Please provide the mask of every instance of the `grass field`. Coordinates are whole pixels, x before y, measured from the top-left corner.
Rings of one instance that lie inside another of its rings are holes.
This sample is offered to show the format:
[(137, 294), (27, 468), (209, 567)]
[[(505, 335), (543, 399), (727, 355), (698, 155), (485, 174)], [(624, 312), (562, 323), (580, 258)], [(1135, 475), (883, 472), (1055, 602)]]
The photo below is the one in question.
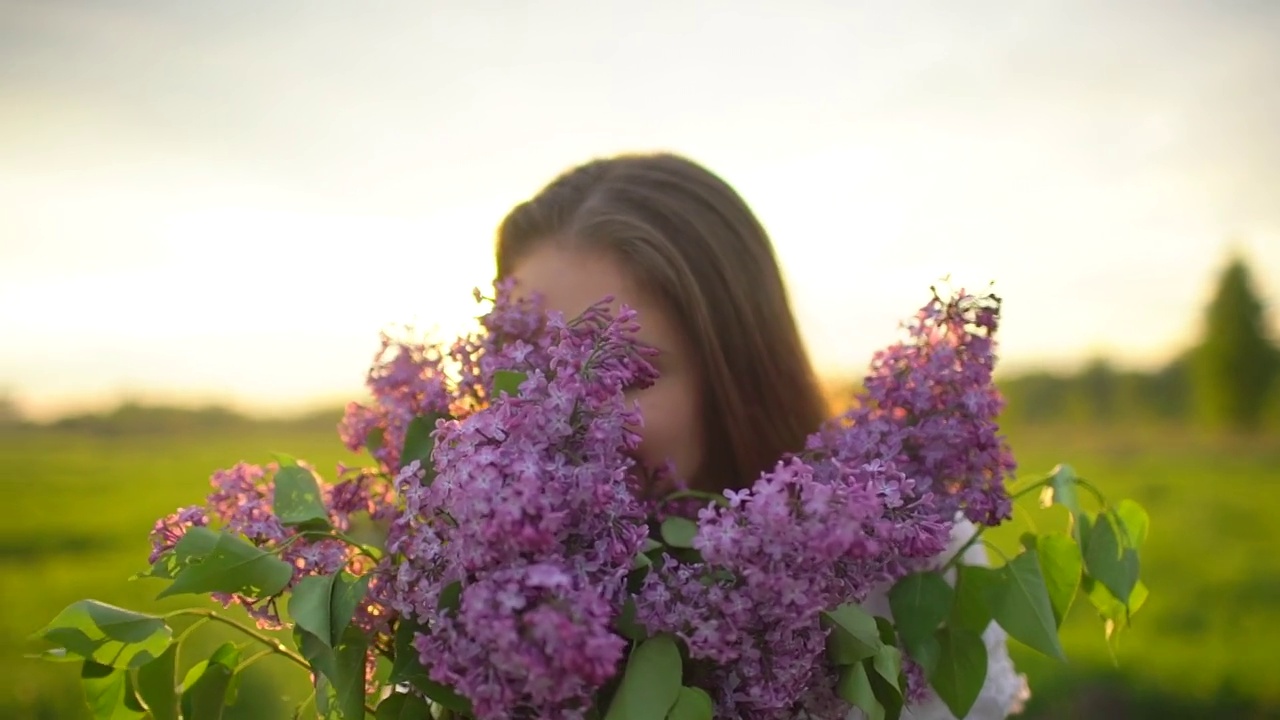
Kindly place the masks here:
[[(1280, 634), (1280, 437), (1211, 439), (1177, 431), (1134, 428), (1089, 430), (1056, 428), (1012, 430), (1011, 437), (1025, 478), (1065, 460), (1115, 499), (1133, 497), (1145, 505), (1153, 519), (1142, 570), (1152, 594), (1120, 648), (1117, 668), (1112, 667), (1099, 624), (1086, 605), (1077, 604), (1064, 632), (1069, 665), (1043, 660), (1015, 646), (1015, 656), (1030, 676), (1035, 699), (1027, 717), (1280, 717), (1280, 683), (1275, 666)], [(0, 718), (85, 718), (75, 665), (46, 663), (22, 657), (37, 647), (25, 639), (68, 603), (87, 596), (141, 610), (170, 610), (193, 602), (182, 597), (154, 604), (157, 585), (126, 579), (144, 566), (151, 522), (176, 507), (202, 500), (210, 471), (242, 461), (266, 462), (272, 451), (290, 452), (325, 468), (346, 457), (332, 431), (274, 426), (200, 433), (105, 436), (77, 431), (31, 430), (0, 431), (4, 523), (0, 525), (0, 603), (0, 677)], [(307, 690), (300, 670), (274, 659), (253, 666), (245, 679), (234, 717), (287, 718)], [(1039, 524), (1061, 522), (1059, 514), (1034, 510), (1032, 499), (1018, 515)], [(1015, 523), (992, 533), (997, 546), (1012, 547), (1023, 527)], [(201, 646), (210, 651), (222, 634), (203, 630)], [(194, 664), (199, 654), (187, 653), (183, 663)]]

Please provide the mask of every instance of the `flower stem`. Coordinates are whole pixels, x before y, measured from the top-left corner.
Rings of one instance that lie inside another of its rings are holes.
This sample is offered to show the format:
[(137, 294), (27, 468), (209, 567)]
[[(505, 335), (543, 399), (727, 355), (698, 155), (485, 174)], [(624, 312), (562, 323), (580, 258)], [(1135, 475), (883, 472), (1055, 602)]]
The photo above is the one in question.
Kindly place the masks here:
[[(268, 650), (251, 656), (238, 666), (237, 671), (263, 656), (270, 654), (279, 654), (310, 673), (317, 672), (305, 659), (274, 638), (245, 626), (236, 621), (213, 610), (197, 608), (188, 608), (166, 613), (165, 619), (185, 615), (196, 616), (200, 618), (195, 624), (211, 620), (229, 626), (267, 646)], [(376, 714), (375, 709), (366, 703), (363, 707), (368, 715)]]
[(249, 666), (253, 663), (262, 658), (269, 655), (274, 654), (274, 650), (270, 648), (261, 650), (257, 653), (250, 656), (241, 662), (235, 667), (234, 672), (238, 673)]
[(1051, 481), (1051, 478), (1045, 478), (1013, 494), (1010, 498), (1011, 502), (1021, 498), (1029, 494), (1034, 491), (1039, 490), (1049, 485)]
[(951, 557), (939, 570), (939, 572), (944, 572), (956, 565), (967, 550), (980, 540), (982, 534), (987, 526), (979, 526), (973, 534)]
[(171, 612), (165, 615), (166, 619), (172, 617), (184, 615), (190, 615), (217, 622), (227, 625), (254, 639), (270, 648), (272, 652), (283, 656), (310, 672), (312, 669), (309, 663), (299, 655), (290, 650), (280, 641), (265, 634), (247, 627), (232, 619), (221, 614), (216, 611), (198, 608), (189, 608)]

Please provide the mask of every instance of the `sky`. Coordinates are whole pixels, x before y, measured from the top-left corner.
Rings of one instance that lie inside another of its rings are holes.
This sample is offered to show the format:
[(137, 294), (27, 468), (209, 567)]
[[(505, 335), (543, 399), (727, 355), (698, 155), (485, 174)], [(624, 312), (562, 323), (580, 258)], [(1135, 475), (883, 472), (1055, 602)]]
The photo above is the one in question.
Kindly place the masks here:
[(1244, 253), (1268, 302), (1280, 297), (1280, 3), (1268, 1), (990, 2), (445, 2), (0, 0), (0, 388), (39, 418), (120, 400), (220, 401), (265, 412), (358, 396), (382, 329), (407, 324), (449, 336), (467, 327), (478, 310), (469, 292), (492, 281), (492, 234), (505, 212), (564, 169), (597, 156), (663, 149), (688, 155), (731, 182), (755, 210), (773, 238), (806, 339), (823, 373), (857, 374), (944, 276), (970, 289), (993, 283), (1005, 302), (1002, 368), (1068, 367), (1102, 354), (1125, 366), (1156, 366), (1193, 341), (1216, 274), (1232, 250)]

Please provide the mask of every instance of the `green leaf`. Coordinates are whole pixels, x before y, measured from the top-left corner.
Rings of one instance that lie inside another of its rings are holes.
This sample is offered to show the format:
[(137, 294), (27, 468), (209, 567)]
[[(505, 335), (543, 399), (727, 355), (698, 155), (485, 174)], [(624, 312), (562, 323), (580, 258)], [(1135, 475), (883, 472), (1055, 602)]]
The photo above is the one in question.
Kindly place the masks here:
[(954, 590), (939, 572), (917, 572), (908, 575), (896, 582), (890, 590), (888, 596), (896, 627), (908, 652), (913, 656), (926, 659), (937, 656), (934, 634), (939, 625), (949, 616), (953, 605)]
[(336, 692), (340, 718), (347, 720), (360, 720), (364, 717), (366, 656), (368, 649), (368, 640), (359, 630), (351, 629), (334, 649), (335, 656), (334, 673), (328, 677)]
[[(293, 567), (280, 559), (225, 531), (217, 532), (204, 527), (192, 527), (174, 548), (181, 567), (171, 585), (158, 595), (157, 599), (187, 593), (199, 594), (217, 592), (240, 594), (255, 598), (264, 598), (276, 595), (285, 589), (293, 576)], [(214, 539), (212, 548), (208, 550), (210, 537)]]
[(872, 687), (866, 664), (857, 662), (850, 665), (840, 668), (837, 689), (839, 696), (851, 705), (861, 709), (865, 715), (867, 720), (882, 720), (885, 716), (885, 710), (876, 697)]
[(385, 441), (385, 432), (383, 428), (379, 427), (374, 427), (367, 435), (365, 441), (365, 447), (372, 457), (383, 448)]
[(641, 552), (646, 554), (662, 549), (666, 546), (659, 541), (652, 538), (646, 537), (643, 546), (642, 544)]
[(398, 623), (394, 641), (395, 647), (395, 658), (388, 682), (392, 684), (409, 683), (419, 690), (428, 698), (449, 710), (467, 715), (471, 713), (470, 702), (452, 689), (430, 679), (427, 668), (421, 664), (418, 653), (412, 644), (415, 635), (426, 631), (426, 627), (402, 617)]
[(356, 608), (366, 592), (370, 579), (369, 575), (356, 578), (345, 572), (340, 571), (336, 574), (304, 577), (293, 589), (288, 605), (288, 610), (296, 625), (319, 639), (327, 646), (332, 647), (337, 644), (353, 618)]
[(1077, 482), (1078, 478), (1073, 469), (1068, 465), (1060, 464), (1052, 470), (1049, 483), (1042, 492), (1041, 497), (1042, 506), (1047, 507), (1055, 504), (1063, 506), (1073, 515), (1077, 516), (1081, 514), (1082, 510), (1079, 500)]
[(505, 370), (498, 370), (494, 376), (491, 397), (496, 398), (500, 397), (504, 393), (511, 397), (518, 397), (520, 385), (527, 380), (527, 375), (521, 372)]
[(1082, 554), (1087, 542), (1088, 538), (1092, 530), (1092, 525), (1089, 514), (1085, 513), (1079, 515), (1073, 516), (1071, 531), (1073, 537), (1082, 548)]
[(681, 687), (674, 705), (666, 716), (667, 720), (714, 720), (714, 707), (711, 697), (703, 690), (698, 687)]
[(365, 661), (368, 649), (368, 638), (356, 628), (350, 628), (335, 647), (329, 648), (308, 632), (301, 630), (294, 631), (301, 637), (300, 648), (305, 658), (319, 671), (316, 675), (316, 703), (319, 713), (328, 720), (361, 720), (364, 716), (365, 686)]
[(839, 665), (849, 665), (874, 656), (884, 645), (876, 619), (856, 604), (843, 604), (831, 611), (823, 612), (821, 616), (822, 625), (830, 629), (827, 641), (827, 655), (833, 663)]
[(134, 612), (93, 600), (81, 600), (67, 607), (35, 635), (79, 657), (116, 668), (133, 669), (150, 662), (165, 652), (172, 640), (172, 632), (162, 617)]
[(1100, 583), (1086, 577), (1082, 584), (1082, 588), (1091, 602), (1105, 621), (1105, 637), (1113, 650), (1119, 634), (1130, 627), (1132, 615), (1138, 612), (1147, 599), (1148, 591), (1144, 583), (1139, 580), (1131, 594), (1129, 608), (1119, 601)]
[(1135, 501), (1129, 499), (1125, 499), (1116, 504), (1114, 511), (1120, 522), (1127, 540), (1126, 547), (1136, 550), (1140, 548), (1148, 535), (1149, 527), (1149, 517), (1145, 509)]
[(874, 619), (878, 630), (881, 643), (887, 645), (897, 645), (898, 637), (896, 629), (893, 623), (887, 618), (876, 616)]
[(377, 706), (375, 713), (375, 720), (423, 720), (431, 717), (430, 707), (426, 701), (414, 694), (404, 693), (395, 693), (390, 695)]
[(442, 610), (451, 610), (456, 611), (460, 606), (462, 590), (463, 589), (460, 581), (454, 581), (442, 589), (439, 600), (438, 608)]
[(693, 548), (693, 541), (697, 533), (697, 523), (684, 517), (672, 516), (663, 521), (661, 528), (661, 535), (664, 542), (671, 547), (682, 548)]
[[(212, 552), (217, 544), (218, 534), (206, 528), (192, 528), (180, 539), (183, 549), (183, 554), (179, 557), (176, 547), (162, 554), (152, 566), (148, 572), (135, 575), (134, 579), (146, 577), (173, 580), (189, 559), (202, 557)], [(190, 530), (200, 530), (194, 533)]]
[(179, 702), (177, 670), (177, 660), (178, 644), (170, 644), (168, 648), (156, 659), (139, 667), (137, 671), (137, 691), (148, 710), (152, 720), (179, 720)]
[(65, 648), (50, 648), (37, 653), (25, 653), (24, 658), (42, 660), (49, 662), (82, 662), (82, 658), (76, 655), (68, 653)]
[(955, 717), (962, 718), (966, 716), (976, 700), (985, 682), (988, 662), (986, 647), (981, 635), (965, 627), (947, 626), (937, 632), (941, 652), (937, 667), (929, 683)]
[(666, 634), (653, 637), (641, 643), (631, 652), (620, 684), (604, 720), (664, 720), (668, 712), (674, 705), (681, 692), (682, 664), (680, 652), (674, 639)]
[(624, 637), (636, 642), (641, 642), (647, 638), (647, 633), (644, 627), (636, 621), (636, 614), (637, 610), (634, 597), (628, 596), (614, 624), (617, 632)]
[(240, 660), (240, 652), (233, 643), (228, 642), (220, 646), (207, 661), (197, 664), (188, 673), (181, 699), (184, 720), (219, 720), (229, 702), (229, 695), (236, 667)]
[(434, 466), (431, 459), (434, 447), (434, 433), (438, 415), (432, 414), (424, 416), (418, 416), (411, 420), (406, 430), (405, 439), (400, 457), (400, 467), (406, 467), (416, 460), (420, 462), (425, 473), (424, 478), (424, 484), (430, 484), (434, 479)]
[[(902, 670), (902, 655), (896, 647), (885, 645), (874, 658), (865, 660), (863, 664), (870, 664), (868, 677), (874, 696), (883, 708), (886, 720), (897, 720), (901, 713), (904, 705), (903, 689), (899, 681)], [(938, 647), (940, 652), (940, 646), (936, 640), (932, 645)]]
[(144, 710), (137, 697), (127, 669), (108, 666), (85, 660), (82, 666), (81, 679), (87, 705), (95, 720), (133, 720), (143, 716)]
[(281, 468), (289, 466), (298, 466), (299, 464), (296, 458), (290, 454), (279, 452), (273, 452), (272, 454)]
[(1082, 578), (1083, 560), (1079, 545), (1069, 536), (1062, 533), (1052, 533), (1036, 537), (1033, 547), (1036, 551), (1053, 612), (1056, 627), (1060, 628), (1068, 613), (1077, 593)]
[(291, 465), (280, 468), (274, 476), (273, 509), (283, 525), (290, 527), (298, 527), (305, 530), (326, 530), (331, 527), (326, 506), (324, 505), (319, 486), (312, 472), (298, 465)]
[(1036, 550), (1026, 550), (999, 570), (999, 582), (991, 591), (990, 601), (993, 617), (1011, 636), (1045, 655), (1064, 661), (1066, 657), (1060, 643), (1052, 606)]
[(941, 653), (941, 649), (935, 636), (931, 636), (925, 640), (919, 643), (915, 649), (910, 651), (910, 657), (922, 668), (926, 680), (931, 677), (936, 667)]
[(901, 691), (898, 680), (902, 670), (902, 654), (898, 648), (890, 645), (883, 645), (870, 661), (875, 673), (892, 687), (896, 691)]
[(957, 568), (957, 578), (955, 592), (955, 599), (950, 617), (950, 623), (962, 626), (980, 634), (986, 630), (993, 618), (990, 603), (991, 590), (999, 584), (1000, 578), (998, 571), (988, 567), (974, 565), (960, 564)]
[(1114, 520), (1104, 512), (1094, 519), (1083, 546), (1084, 568), (1089, 575), (1106, 586), (1119, 601), (1128, 604), (1132, 590), (1138, 579), (1139, 565), (1136, 549), (1122, 547)]

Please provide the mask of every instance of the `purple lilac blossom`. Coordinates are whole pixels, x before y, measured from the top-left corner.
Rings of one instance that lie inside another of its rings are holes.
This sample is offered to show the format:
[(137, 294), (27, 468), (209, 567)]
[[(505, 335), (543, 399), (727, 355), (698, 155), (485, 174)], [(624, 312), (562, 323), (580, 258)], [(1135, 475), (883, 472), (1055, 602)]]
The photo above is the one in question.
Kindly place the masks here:
[(616, 673), (627, 643), (610, 629), (614, 611), (612, 603), (580, 572), (551, 562), (496, 569), (466, 586), (457, 612), (440, 616), (429, 634), (418, 635), (414, 644), (424, 661), (431, 661), (431, 678), (464, 691), (477, 718), (582, 718), (591, 707), (595, 691)]
[(995, 296), (978, 297), (961, 292), (946, 301), (935, 295), (906, 328), (907, 338), (875, 354), (856, 405), (811, 440), (811, 448), (825, 447), (844, 462), (868, 462), (875, 459), (890, 460), (921, 487), (937, 496), (942, 508), (961, 512), (974, 523), (995, 526), (1011, 517), (1012, 506), (1003, 481), (1016, 470), (1013, 456), (995, 421), (1004, 403), (992, 380), (999, 302)]
[[(635, 341), (635, 313), (625, 307), (613, 318), (601, 303), (569, 323), (549, 312), (540, 338), (492, 347), (476, 377), (511, 368), (527, 374), (516, 396), (495, 397), (488, 406), (461, 419), (437, 421), (431, 483), (416, 460), (399, 473), (397, 483), (406, 508), (391, 526), (387, 550), (397, 556), (382, 594), (393, 609), (431, 628), (415, 640), (433, 680), (448, 684), (472, 701), (478, 718), (523, 717), (581, 717), (601, 683), (614, 675), (626, 644), (609, 627), (626, 598), (625, 579), (649, 534), (645, 509), (636, 493), (639, 411), (625, 399), (625, 391), (652, 383), (657, 374)], [(461, 592), (459, 609), (440, 608), (445, 589), (457, 582)], [(504, 657), (503, 667), (478, 659)]]
[(637, 618), (650, 633), (671, 632), (684, 641), (693, 660), (706, 660), (706, 687), (717, 701), (717, 718), (793, 718), (800, 709), (813, 714), (840, 703), (825, 652), (826, 633), (819, 614), (844, 603), (862, 601), (876, 584), (906, 573), (901, 559), (930, 557), (945, 549), (950, 527), (927, 494), (908, 502), (902, 496), (912, 494), (912, 482), (885, 462), (849, 467), (828, 459), (811, 464), (796, 456), (781, 462), (746, 491), (727, 491), (728, 507), (710, 505), (700, 512), (695, 546), (703, 562), (681, 563), (671, 558), (647, 577), (637, 601)]
[[(430, 628), (414, 642), (432, 678), (469, 697), (479, 717), (581, 717), (599, 686), (617, 674), (626, 645), (610, 628), (627, 597), (625, 580), (657, 514), (691, 515), (699, 500), (670, 503), (643, 496), (645, 470), (634, 461), (641, 418), (623, 392), (653, 383), (656, 373), (634, 341), (637, 317), (627, 309), (612, 318), (601, 303), (571, 322), (512, 299), (510, 284), (498, 284), (493, 310), (481, 318), (482, 331), (447, 346), (392, 341), (387, 335), (367, 379), (374, 403), (349, 405), (339, 431), (349, 449), (368, 447), (380, 467), (351, 473), (340, 467), (338, 484), (320, 483), (334, 526), (343, 531), (357, 512), (389, 525), (386, 558), (372, 570), (368, 595), (357, 610), (354, 625), (387, 639), (397, 615), (411, 616)], [(651, 633), (670, 632), (684, 640), (690, 657), (689, 677), (715, 697), (718, 718), (842, 717), (849, 707), (835, 692), (835, 671), (826, 663), (821, 611), (864, 599), (872, 589), (920, 567), (944, 549), (957, 510), (979, 523), (996, 524), (1010, 512), (1002, 481), (1014, 466), (994, 423), (1001, 402), (991, 382), (998, 303), (963, 295), (945, 303), (936, 297), (914, 319), (907, 339), (876, 355), (858, 406), (811, 436), (804, 454), (783, 459), (748, 490), (726, 492), (726, 507), (710, 506), (698, 513), (697, 562), (657, 561), (636, 600), (637, 618)], [(152, 535), (154, 558), (169, 551), (188, 527), (215, 521), (266, 548), (289, 542), (283, 554), (297, 574), (367, 569), (340, 540), (299, 540), (272, 513), (270, 468), (242, 464), (215, 474), (207, 508), (186, 508), (158, 522)], [(401, 468), (399, 454), (410, 421), (437, 416), (430, 480), (417, 460)], [(499, 369), (526, 373), (517, 397), (489, 397)], [(241, 602), (267, 627), (276, 620), (271, 605), (220, 596), (222, 602)], [(925, 688), (918, 664), (904, 658), (912, 699)], [(452, 585), (459, 590), (458, 602), (442, 609), (440, 600)]]

